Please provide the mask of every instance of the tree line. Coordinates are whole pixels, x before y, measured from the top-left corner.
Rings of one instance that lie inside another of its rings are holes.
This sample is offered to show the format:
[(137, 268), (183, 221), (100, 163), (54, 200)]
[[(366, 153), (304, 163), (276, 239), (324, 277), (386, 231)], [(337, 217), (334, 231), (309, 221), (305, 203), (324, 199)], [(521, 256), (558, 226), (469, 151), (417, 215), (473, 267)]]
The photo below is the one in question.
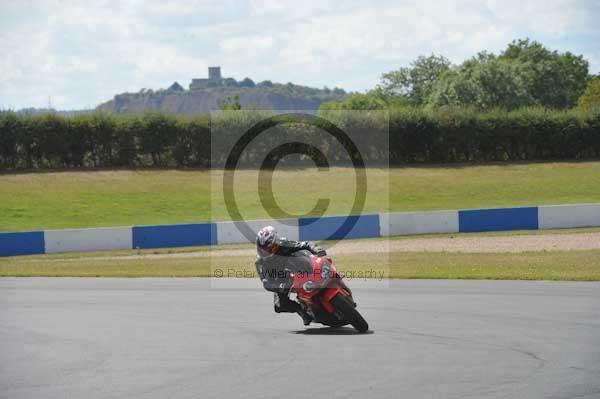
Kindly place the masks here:
[(553, 51), (538, 42), (525, 39), (512, 41), (500, 54), (481, 52), (456, 66), (442, 55), (420, 56), (408, 66), (382, 74), (380, 83), (373, 89), (364, 94), (356, 94), (343, 101), (334, 101), (321, 106), (325, 109), (374, 109), (408, 105), (430, 108), (438, 108), (446, 106), (466, 106), (482, 110), (496, 108), (512, 110), (524, 107), (536, 106), (553, 109), (587, 108), (600, 107), (598, 95), (600, 77), (589, 74), (589, 63), (580, 55), (564, 52)]
[[(497, 109), (483, 111), (473, 108), (446, 107), (432, 110), (420, 107), (397, 107), (389, 110), (389, 154), (382, 154), (381, 149), (388, 148), (387, 138), (371, 134), (382, 127), (372, 125), (379, 122), (359, 113), (344, 122), (358, 130), (371, 150), (364, 152), (371, 158), (388, 158), (391, 164), (413, 163), (580, 159), (600, 157), (600, 114), (592, 111), (568, 110), (549, 110), (539, 107), (523, 108), (512, 111)], [(0, 170), (59, 168), (181, 167), (209, 168), (211, 160), (211, 121), (209, 116), (186, 118), (158, 112), (150, 112), (139, 115), (114, 115), (100, 112), (74, 116), (51, 114), (27, 116), (11, 112), (0, 112)], [(239, 111), (239, 115), (225, 114), (218, 123), (225, 123), (233, 130), (248, 126), (247, 116), (253, 114)], [(295, 129), (294, 135), (310, 135), (310, 129), (281, 125), (280, 129)], [(326, 145), (323, 149), (329, 160), (340, 158), (337, 154), (329, 154)], [(243, 159), (241, 163), (252, 164), (263, 160)], [(266, 150), (270, 144), (267, 139), (264, 144)]]
[[(381, 130), (363, 112), (344, 122), (359, 130), (372, 158), (388, 159), (393, 164), (428, 162), (470, 162), (599, 158), (600, 151), (600, 77), (589, 74), (587, 61), (581, 55), (551, 51), (538, 42), (525, 39), (514, 41), (498, 54), (482, 52), (458, 65), (439, 55), (420, 56), (410, 66), (383, 74), (378, 85), (367, 93), (349, 95), (338, 89), (312, 89), (290, 84), (284, 85), (263, 81), (258, 87), (310, 96), (332, 95), (340, 100), (323, 103), (318, 111), (324, 114), (333, 110), (387, 110), (389, 114), (389, 154), (383, 154), (381, 149), (388, 149), (388, 142), (373, 132)], [(0, 113), (0, 170), (49, 168), (114, 167), (186, 167), (209, 168), (211, 161), (211, 120), (209, 116), (181, 117), (155, 111), (138, 114), (113, 114), (98, 112), (62, 116), (54, 112), (32, 115), (5, 111)], [(233, 131), (249, 125), (249, 118), (260, 117), (258, 113), (241, 110), (239, 98), (234, 95), (220, 99), (219, 105), (222, 110), (235, 110), (239, 116), (228, 113), (217, 123), (224, 123)], [(280, 128), (310, 142), (311, 129), (290, 126)], [(329, 159), (343, 159), (343, 154), (333, 154), (334, 147), (321, 143)], [(137, 96), (155, 95), (150, 90), (117, 96), (114, 101)], [(261, 161), (250, 156), (242, 160), (247, 166)], [(228, 154), (215, 154), (213, 145), (213, 159), (223, 159)], [(271, 141), (268, 137), (262, 144), (266, 150)]]

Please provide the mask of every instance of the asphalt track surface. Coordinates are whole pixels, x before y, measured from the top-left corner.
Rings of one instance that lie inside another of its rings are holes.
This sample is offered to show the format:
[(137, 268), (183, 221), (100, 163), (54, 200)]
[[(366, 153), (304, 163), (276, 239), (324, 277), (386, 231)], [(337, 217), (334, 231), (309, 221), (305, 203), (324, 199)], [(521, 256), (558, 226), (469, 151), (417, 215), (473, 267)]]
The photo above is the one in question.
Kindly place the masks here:
[(0, 278), (0, 398), (255, 398), (348, 397), (365, 398), (600, 398), (600, 283), (480, 281), (351, 281), (359, 308), (372, 327), (370, 334), (358, 335), (352, 329), (304, 328), (296, 314), (273, 314), (271, 298), (254, 280), (154, 279)]

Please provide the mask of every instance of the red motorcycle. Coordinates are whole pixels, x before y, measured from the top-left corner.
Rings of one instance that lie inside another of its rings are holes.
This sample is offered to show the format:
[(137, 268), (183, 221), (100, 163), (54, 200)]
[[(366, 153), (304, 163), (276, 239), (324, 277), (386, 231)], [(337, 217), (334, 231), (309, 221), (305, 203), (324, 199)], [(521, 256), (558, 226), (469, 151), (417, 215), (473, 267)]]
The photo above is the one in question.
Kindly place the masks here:
[(369, 327), (367, 322), (356, 309), (356, 304), (353, 299), (351, 291), (342, 280), (343, 277), (338, 274), (329, 257), (320, 257), (310, 254), (310, 263), (313, 271), (308, 272), (290, 271), (289, 275), (292, 279), (292, 286), (291, 291), (297, 295), (297, 300), (307, 313), (313, 317), (314, 321), (328, 326), (337, 327), (350, 324), (358, 331), (362, 333), (367, 332)]

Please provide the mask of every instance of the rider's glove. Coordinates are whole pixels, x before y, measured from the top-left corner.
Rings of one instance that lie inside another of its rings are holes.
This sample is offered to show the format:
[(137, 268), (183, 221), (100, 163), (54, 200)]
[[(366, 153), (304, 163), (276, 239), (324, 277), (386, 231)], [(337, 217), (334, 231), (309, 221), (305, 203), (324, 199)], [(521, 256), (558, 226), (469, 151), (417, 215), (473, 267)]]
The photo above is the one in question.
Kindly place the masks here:
[(325, 256), (327, 255), (326, 251), (323, 249), (321, 249), (315, 254), (320, 257)]

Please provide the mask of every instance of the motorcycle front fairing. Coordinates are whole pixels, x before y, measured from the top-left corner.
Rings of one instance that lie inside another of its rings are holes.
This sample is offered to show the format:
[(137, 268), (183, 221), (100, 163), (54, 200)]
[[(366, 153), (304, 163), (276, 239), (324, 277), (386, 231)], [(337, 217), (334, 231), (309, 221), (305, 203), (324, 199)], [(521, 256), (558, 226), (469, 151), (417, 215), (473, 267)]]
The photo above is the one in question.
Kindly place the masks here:
[(342, 280), (328, 257), (318, 257), (310, 254), (312, 269), (309, 273), (302, 272), (290, 273), (293, 280), (293, 291), (298, 295), (298, 299), (308, 307), (313, 308), (322, 308), (329, 314), (333, 314), (333, 307), (330, 300), (339, 293), (346, 297), (351, 297), (350, 291)]

